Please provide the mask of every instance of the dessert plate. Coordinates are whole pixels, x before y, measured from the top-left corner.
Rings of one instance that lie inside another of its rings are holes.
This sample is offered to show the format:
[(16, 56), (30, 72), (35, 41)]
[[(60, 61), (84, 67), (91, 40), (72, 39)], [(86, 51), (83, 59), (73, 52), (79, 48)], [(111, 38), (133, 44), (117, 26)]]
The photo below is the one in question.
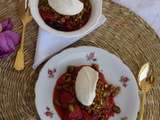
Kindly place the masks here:
[(109, 83), (120, 86), (121, 87), (121, 91), (120, 93), (115, 99), (116, 104), (121, 107), (121, 113), (110, 118), (109, 120), (136, 120), (138, 111), (139, 109), (139, 104), (138, 87), (135, 79), (133, 74), (129, 68), (118, 57), (100, 48), (93, 47), (89, 46), (81, 46), (83, 47), (72, 48), (65, 50), (57, 55), (51, 58), (44, 66), (41, 70), (35, 87), (35, 92), (36, 96), (35, 101), (37, 110), (39, 115), (42, 120), (61, 120), (57, 113), (55, 109), (52, 101), (53, 95), (53, 91), (57, 80), (66, 70), (68, 65), (77, 65), (75, 66), (83, 65), (87, 65), (95, 63), (99, 65), (100, 69), (103, 73), (108, 83)]

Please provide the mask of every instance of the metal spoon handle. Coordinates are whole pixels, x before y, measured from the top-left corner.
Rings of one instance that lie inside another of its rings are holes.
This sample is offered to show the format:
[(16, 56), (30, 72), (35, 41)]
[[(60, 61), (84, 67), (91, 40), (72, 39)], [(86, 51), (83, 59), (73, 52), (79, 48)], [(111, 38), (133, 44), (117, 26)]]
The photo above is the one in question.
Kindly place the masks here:
[(25, 65), (24, 64), (24, 39), (25, 35), (26, 25), (23, 25), (23, 28), (21, 42), (20, 47), (17, 53), (16, 60), (15, 61), (14, 68), (19, 71), (23, 70)]
[(146, 100), (146, 93), (144, 92), (140, 98), (140, 110), (138, 114), (138, 120), (143, 120), (144, 109), (144, 105)]

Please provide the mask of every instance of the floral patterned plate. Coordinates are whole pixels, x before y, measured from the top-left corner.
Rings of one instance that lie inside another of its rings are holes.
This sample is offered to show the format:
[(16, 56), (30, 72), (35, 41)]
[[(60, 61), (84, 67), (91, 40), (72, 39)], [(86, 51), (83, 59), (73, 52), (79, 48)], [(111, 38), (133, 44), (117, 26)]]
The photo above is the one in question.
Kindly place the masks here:
[(65, 72), (68, 65), (79, 65), (90, 64), (94, 63), (99, 64), (100, 68), (100, 69), (104, 74), (108, 82), (122, 87), (120, 94), (115, 99), (116, 103), (121, 109), (121, 113), (118, 115), (116, 115), (109, 120), (136, 120), (137, 116), (137, 113), (139, 109), (139, 102), (138, 89), (136, 81), (131, 71), (130, 70), (119, 58), (112, 54), (102, 49), (94, 47), (84, 46), (83, 47), (73, 48), (68, 49), (53, 57), (45, 64), (40, 73), (39, 76), (35, 89), (36, 99), (35, 97), (36, 107), (39, 115), (42, 120), (60, 120), (60, 119), (56, 111), (52, 102), (53, 92), (57, 79)]

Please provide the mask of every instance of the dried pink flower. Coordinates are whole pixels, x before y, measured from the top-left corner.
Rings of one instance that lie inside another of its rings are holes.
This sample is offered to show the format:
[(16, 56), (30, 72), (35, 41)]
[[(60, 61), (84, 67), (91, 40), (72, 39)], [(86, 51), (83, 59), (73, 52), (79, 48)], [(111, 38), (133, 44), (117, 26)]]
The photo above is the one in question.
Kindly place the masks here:
[(0, 58), (6, 57), (7, 56), (16, 50), (16, 46), (19, 44), (20, 40), (20, 35), (18, 33), (11, 31), (13, 27), (13, 24), (10, 18), (9, 18), (1, 22), (0, 23)]

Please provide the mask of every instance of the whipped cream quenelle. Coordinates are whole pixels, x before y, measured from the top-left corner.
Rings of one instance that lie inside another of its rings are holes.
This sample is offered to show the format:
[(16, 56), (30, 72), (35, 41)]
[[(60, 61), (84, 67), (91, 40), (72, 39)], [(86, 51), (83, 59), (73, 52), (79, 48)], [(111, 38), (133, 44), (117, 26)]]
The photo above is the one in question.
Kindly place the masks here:
[(84, 5), (81, 1), (77, 0), (48, 0), (48, 2), (51, 8), (52, 8), (57, 12), (60, 14), (65, 15), (75, 15), (79, 13), (83, 10), (84, 6)]
[(95, 97), (96, 97), (96, 87), (99, 76), (98, 72), (96, 71), (92, 68), (88, 66), (84, 66), (79, 72), (76, 79), (75, 86), (76, 96), (80, 103), (86, 106), (90, 106), (93, 102)]

